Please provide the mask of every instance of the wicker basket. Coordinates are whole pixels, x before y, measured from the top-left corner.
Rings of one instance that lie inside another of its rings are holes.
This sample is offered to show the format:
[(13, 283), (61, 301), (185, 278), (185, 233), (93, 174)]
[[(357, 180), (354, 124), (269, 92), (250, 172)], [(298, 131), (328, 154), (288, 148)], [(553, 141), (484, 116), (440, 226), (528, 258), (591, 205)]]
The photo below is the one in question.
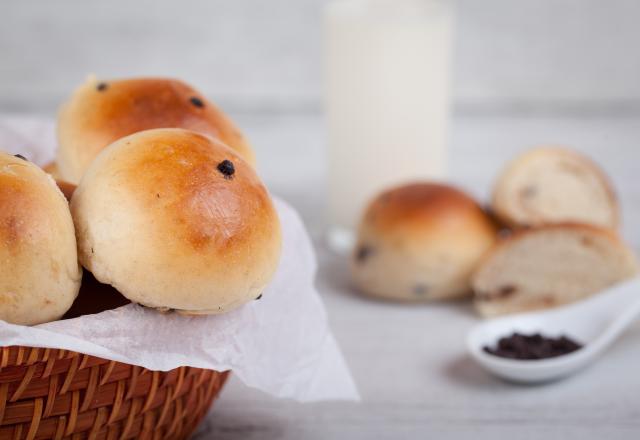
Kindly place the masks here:
[(151, 371), (143, 368), (64, 350), (22, 347), (11, 346), (0, 349), (0, 439), (123, 439), (127, 438), (146, 439), (186, 439), (195, 429), (226, 381), (228, 373), (188, 367), (182, 367), (166, 372)]

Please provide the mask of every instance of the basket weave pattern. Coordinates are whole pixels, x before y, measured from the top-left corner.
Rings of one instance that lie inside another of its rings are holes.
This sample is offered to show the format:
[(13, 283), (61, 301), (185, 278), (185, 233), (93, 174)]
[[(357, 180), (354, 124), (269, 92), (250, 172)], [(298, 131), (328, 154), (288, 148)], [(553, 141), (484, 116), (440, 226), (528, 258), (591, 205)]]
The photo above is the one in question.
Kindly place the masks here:
[(183, 439), (190, 435), (204, 416), (226, 380), (228, 373), (188, 367), (182, 367), (166, 372), (151, 371), (140, 367), (65, 350), (13, 346), (0, 348), (0, 439)]

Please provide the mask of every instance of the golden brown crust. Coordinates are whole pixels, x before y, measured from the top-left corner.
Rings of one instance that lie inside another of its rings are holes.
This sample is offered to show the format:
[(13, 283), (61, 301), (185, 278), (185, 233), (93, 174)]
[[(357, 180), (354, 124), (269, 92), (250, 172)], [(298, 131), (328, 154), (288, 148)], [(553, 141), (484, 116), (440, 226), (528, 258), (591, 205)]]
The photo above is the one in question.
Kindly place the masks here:
[[(3, 172), (0, 175), (0, 210), (3, 214), (0, 223), (0, 241), (10, 248), (19, 244), (21, 240), (33, 239), (38, 240), (42, 234), (46, 234), (47, 225), (40, 222), (39, 216), (33, 215), (41, 202), (41, 195), (32, 189), (29, 180), (19, 180), (10, 174)], [(3, 163), (3, 167), (20, 166), (14, 163), (9, 165)]]
[(427, 231), (432, 228), (459, 228), (459, 222), (473, 224), (477, 223), (482, 227), (495, 228), (489, 218), (479, 205), (465, 193), (449, 185), (433, 183), (413, 183), (388, 190), (379, 195), (368, 207), (363, 218), (363, 224), (380, 231), (391, 231), (399, 229), (404, 232), (409, 233), (416, 231)]
[(32, 162), (0, 152), (0, 262), (0, 319), (17, 324), (36, 324), (57, 319), (69, 308), (78, 291), (81, 274), (77, 259), (76, 244), (73, 225), (67, 203), (51, 178)]
[(56, 160), (63, 178), (76, 183), (92, 161), (104, 147), (123, 137), (144, 130), (158, 128), (182, 128), (192, 130), (218, 139), (233, 149), (250, 164), (254, 165), (255, 157), (249, 144), (235, 124), (218, 108), (198, 91), (178, 80), (158, 78), (133, 79), (102, 81), (91, 79), (77, 90), (69, 101), (63, 105), (59, 113), (58, 134), (60, 148)]
[(354, 250), (351, 267), (354, 281), (363, 292), (378, 297), (406, 301), (420, 301), (461, 297), (470, 293), (469, 278), (478, 260), (492, 245), (496, 238), (496, 226), (473, 199), (461, 191), (446, 185), (425, 182), (405, 185), (385, 191), (373, 200), (366, 211), (359, 228), (357, 245)]
[(194, 313), (210, 313), (227, 311), (257, 297), (270, 279), (277, 266), (281, 242), (279, 221), (269, 195), (252, 168), (231, 149), (208, 136), (181, 129), (156, 129), (142, 132), (126, 137), (109, 146), (93, 163), (83, 178), (72, 199), (71, 208), (76, 224), (81, 262), (102, 282), (111, 284), (131, 300), (150, 307), (184, 310)]
[(2, 153), (0, 164), (0, 212), (2, 216), (0, 220), (0, 241), (10, 246), (22, 243), (35, 244), (42, 240), (45, 240), (50, 233), (51, 224), (48, 217), (42, 214), (43, 210), (52, 207), (52, 196), (51, 189), (46, 189), (48, 182), (43, 177), (38, 175), (37, 168), (32, 163), (6, 154)]
[[(266, 190), (250, 167), (233, 152), (225, 147), (212, 148), (211, 139), (193, 132), (166, 130), (160, 135), (150, 135), (151, 143), (136, 149), (131, 143), (126, 153), (130, 158), (117, 170), (145, 210), (165, 228), (170, 229), (190, 245), (188, 252), (194, 251), (205, 253), (210, 257), (212, 251), (222, 259), (230, 247), (249, 242), (258, 234), (265, 238), (273, 228), (272, 205)], [(231, 160), (236, 171), (229, 179), (216, 168), (225, 160)], [(189, 163), (184, 166), (176, 166), (177, 162)]]

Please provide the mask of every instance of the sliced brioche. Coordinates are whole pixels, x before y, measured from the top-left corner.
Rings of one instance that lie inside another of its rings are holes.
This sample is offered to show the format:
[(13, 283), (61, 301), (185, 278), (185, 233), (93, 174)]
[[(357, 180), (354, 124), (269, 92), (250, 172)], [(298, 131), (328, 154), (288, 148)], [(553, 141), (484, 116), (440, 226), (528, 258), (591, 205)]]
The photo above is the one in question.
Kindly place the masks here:
[(636, 258), (631, 250), (611, 230), (590, 225), (566, 223), (546, 226), (518, 232), (498, 244), (487, 256), (479, 266), (472, 280), (477, 310), (486, 317), (553, 307), (583, 299), (609, 286), (633, 276), (638, 270)]
[(613, 190), (604, 172), (590, 159), (575, 151), (559, 148), (537, 148), (526, 152), (511, 162), (500, 175), (495, 185), (492, 198), (492, 210), (501, 221), (511, 227), (536, 226), (544, 224), (564, 222), (578, 222), (616, 228), (619, 221), (619, 208)]

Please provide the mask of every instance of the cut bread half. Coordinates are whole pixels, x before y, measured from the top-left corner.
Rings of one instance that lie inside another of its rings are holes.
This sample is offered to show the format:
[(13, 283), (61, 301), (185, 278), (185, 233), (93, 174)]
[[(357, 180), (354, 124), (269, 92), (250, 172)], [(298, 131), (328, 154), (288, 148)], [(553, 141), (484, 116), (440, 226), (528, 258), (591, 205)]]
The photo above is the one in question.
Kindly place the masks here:
[(619, 222), (619, 207), (613, 190), (606, 175), (593, 161), (581, 154), (571, 150), (560, 148), (535, 148), (519, 156), (506, 167), (495, 184), (492, 199), (492, 210), (501, 222), (511, 227), (537, 226), (550, 223), (573, 222), (587, 223), (616, 229)]
[(481, 315), (488, 317), (547, 308), (569, 303), (585, 298), (632, 276), (638, 272), (637, 262), (633, 253), (618, 237), (616, 233), (611, 230), (590, 225), (566, 223), (546, 226), (518, 232), (496, 245), (479, 266), (472, 279), (476, 309)]

